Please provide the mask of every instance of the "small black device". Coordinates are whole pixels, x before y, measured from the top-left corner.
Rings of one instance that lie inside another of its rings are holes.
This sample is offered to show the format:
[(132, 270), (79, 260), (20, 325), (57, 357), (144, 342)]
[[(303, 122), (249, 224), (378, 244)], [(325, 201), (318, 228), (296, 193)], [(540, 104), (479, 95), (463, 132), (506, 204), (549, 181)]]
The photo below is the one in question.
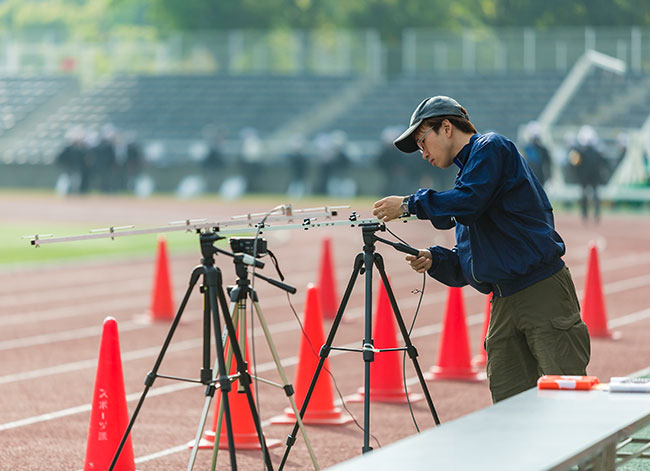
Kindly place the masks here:
[[(268, 253), (267, 248), (267, 242), (265, 239), (258, 237), (231, 237), (229, 241), (231, 248), (234, 253), (242, 253), (250, 255), (257, 258), (261, 255), (265, 255)], [(255, 248), (257, 253), (255, 255), (254, 253)]]

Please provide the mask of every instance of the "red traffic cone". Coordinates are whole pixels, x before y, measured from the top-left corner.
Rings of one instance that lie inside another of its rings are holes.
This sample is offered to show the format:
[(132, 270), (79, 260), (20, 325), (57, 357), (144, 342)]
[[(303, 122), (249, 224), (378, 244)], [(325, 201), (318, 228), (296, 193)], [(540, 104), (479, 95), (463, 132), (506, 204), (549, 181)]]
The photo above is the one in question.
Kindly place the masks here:
[(469, 341), (465, 319), (465, 311), (461, 288), (449, 287), (446, 310), (438, 355), (437, 364), (424, 376), (429, 380), (446, 379), (455, 380), (480, 381), (485, 379), (485, 373), (481, 374), (471, 365)]
[[(238, 391), (238, 380), (232, 382), (232, 389), (228, 394), (235, 448), (241, 450), (260, 450), (261, 446), (257, 433), (246, 394)], [(205, 432), (203, 437), (199, 444), (199, 449), (213, 449), (219, 417), (221, 393), (217, 388), (217, 398), (212, 429)], [(229, 449), (225, 416), (222, 418), (218, 449)], [(266, 447), (271, 448), (279, 446), (282, 441), (275, 439), (265, 439)], [(230, 375), (236, 374), (237, 370), (236, 360), (233, 355), (230, 371)], [(246, 342), (245, 354), (246, 362), (249, 362), (248, 342)], [(229, 357), (229, 344), (226, 344), (225, 357)], [(251, 394), (255, 393), (251, 382)], [(192, 447), (194, 442), (192, 441), (187, 446)]]
[(338, 310), (339, 298), (337, 289), (335, 276), (333, 268), (331, 250), (331, 239), (327, 237), (323, 239), (320, 266), (318, 286), (320, 293), (320, 299), (323, 317), (327, 319), (334, 319)]
[(595, 243), (590, 242), (589, 247), (589, 257), (582, 303), (582, 318), (588, 328), (591, 337), (595, 337), (615, 339), (620, 338), (620, 332), (611, 332), (608, 328), (607, 323), (605, 303), (602, 288), (597, 247)]
[[(98, 471), (108, 469), (129, 422), (121, 360), (117, 323), (113, 317), (107, 317), (104, 322), (95, 381), (85, 459), (84, 471)], [(134, 457), (130, 435), (126, 441), (115, 467), (115, 471), (135, 471)]]
[[(403, 403), (408, 402), (404, 387), (404, 380), (402, 370), (402, 360), (403, 352), (398, 351), (376, 352), (374, 360), (371, 364), (370, 391), (370, 402)], [(373, 334), (375, 348), (379, 349), (398, 348), (395, 324), (395, 316), (385, 287), (382, 281), (379, 289)], [(365, 393), (364, 388), (360, 388), (357, 394), (347, 397), (346, 402), (363, 402)], [(409, 393), (409, 399), (411, 403), (419, 401), (425, 397), (421, 394)]]
[[(308, 284), (303, 321), (303, 326), (305, 334), (301, 337), (295, 383), (294, 381), (296, 406), (301, 409), (319, 361), (318, 351), (324, 343), (324, 337), (318, 287)], [(352, 418), (342, 413), (340, 408), (334, 406), (332, 382), (328, 373), (329, 369), (329, 362), (326, 358), (312, 394), (305, 414), (302, 420), (304, 424), (341, 425), (351, 422)], [(271, 424), (292, 424), (296, 422), (296, 417), (292, 408), (286, 408), (283, 415), (271, 418)]]
[(479, 352), (472, 360), (473, 365), (477, 367), (485, 367), (487, 362), (487, 356), (485, 348), (485, 341), (489, 325), (492, 294), (486, 296), (485, 311), (485, 316), (483, 326), (482, 337), (482, 341), (479, 347)]
[(153, 288), (151, 301), (150, 316), (150, 320), (172, 320), (175, 314), (174, 309), (174, 303), (172, 297), (172, 289), (171, 285), (166, 244), (166, 239), (161, 236), (158, 240), (157, 254)]

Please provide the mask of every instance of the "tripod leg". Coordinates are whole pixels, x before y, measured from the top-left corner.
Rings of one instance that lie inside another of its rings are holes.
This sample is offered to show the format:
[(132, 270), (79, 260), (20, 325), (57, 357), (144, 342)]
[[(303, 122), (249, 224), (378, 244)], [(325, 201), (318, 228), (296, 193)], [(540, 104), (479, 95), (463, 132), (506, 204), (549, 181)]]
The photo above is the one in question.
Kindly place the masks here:
[[(266, 466), (269, 471), (273, 469), (268, 450), (263, 433), (259, 416), (257, 412), (250, 388), (251, 378), (239, 347), (235, 332), (235, 328), (229, 315), (225, 315), (228, 311), (228, 304), (222, 287), (220, 270), (215, 269), (218, 278), (216, 285), (220, 288), (215, 290), (224, 315), (225, 322), (239, 374), (239, 380), (245, 391), (249, 405), (250, 410), (264, 456)], [(226, 422), (227, 426), (231, 421), (228, 403), (224, 400), (224, 408), (226, 415)], [(219, 322), (215, 322), (215, 338), (221, 338)], [(232, 435), (232, 427), (230, 427), (229, 436), (229, 448), (234, 455), (234, 446), (230, 447)], [(215, 309), (217, 299), (211, 295), (211, 302), (215, 304)], [(223, 350), (217, 341), (218, 348)]]
[[(206, 397), (203, 410), (195, 438), (194, 443), (188, 463), (187, 471), (191, 471), (194, 466), (199, 448), (199, 444), (204, 431), (211, 405), (216, 389), (215, 384), (219, 373), (218, 364), (218, 360), (215, 360), (213, 371), (211, 384), (206, 387)], [(235, 325), (237, 324), (238, 311), (233, 313), (234, 303), (231, 307), (231, 316)], [(220, 403), (219, 418), (219, 423), (217, 426), (217, 432), (221, 427), (222, 403)], [(232, 358), (231, 354), (226, 361), (226, 366), (229, 371)], [(215, 438), (216, 447), (218, 447), (219, 436), (218, 438), (218, 432)], [(225, 345), (226, 337), (222, 337), (222, 345)], [(213, 457), (213, 460), (216, 464), (216, 450)]]
[(363, 428), (364, 436), (364, 441), (362, 449), (362, 453), (366, 453), (372, 450), (370, 443), (370, 391), (371, 363), (374, 362), (374, 341), (372, 337), (372, 268), (375, 258), (372, 252), (364, 251), (365, 279), (365, 313), (363, 349), (364, 371), (364, 424)]
[[(363, 252), (356, 256), (353, 270), (332, 325), (325, 343), (321, 348), (319, 354), (320, 358), (313, 377), (301, 408), (300, 413), (297, 417), (303, 418), (317, 381), (324, 364), (325, 360), (328, 356), (337, 330), (342, 319), (343, 313), (347, 304), (356, 280), (364, 263)], [(295, 442), (298, 429), (298, 420), (287, 440), (287, 446), (280, 465), (279, 470), (282, 470), (288, 458), (291, 448)]]
[(375, 263), (379, 272), (395, 315), (398, 326), (407, 348), (407, 352), (413, 363), (417, 376), (433, 418), (436, 425), (440, 425), (440, 422), (418, 361), (417, 358), (418, 355), (417, 350), (411, 342), (409, 334), (402, 317), (393, 292), (384, 269), (383, 259), (380, 254), (376, 254), (376, 258)]
[[(237, 470), (234, 440), (228, 394), (231, 390), (231, 382), (226, 368), (224, 350), (222, 343), (218, 340), (222, 338), (221, 331), (221, 325), (218, 316), (218, 312), (217, 296), (221, 293), (216, 289), (221, 286), (221, 273), (212, 265), (206, 272), (205, 302), (210, 308), (213, 319), (213, 325), (216, 342), (217, 354), (217, 359), (219, 366), (219, 381), (222, 403), (225, 411), (226, 425), (231, 465), (232, 470)], [(236, 339), (234, 335), (232, 323), (229, 315), (225, 315), (227, 311), (227, 305), (225, 305), (224, 313), (224, 317), (229, 322), (228, 331), (233, 350), (237, 350)]]
[(108, 471), (113, 471), (128, 437), (150, 388), (152, 387), (157, 376), (158, 371), (177, 327), (188, 302), (191, 294), (199, 278), (204, 272), (204, 267), (200, 266), (194, 269), (190, 277), (189, 284), (178, 310), (173, 320), (166, 338), (152, 370), (147, 375), (145, 381), (145, 387), (142, 393), (132, 416), (115, 453), (112, 460)]
[(251, 292), (256, 313), (265, 336), (268, 345), (273, 357), (276, 367), (281, 379), (284, 389), (297, 420), (297, 423), (303, 436), (315, 470), (320, 469), (315, 456), (310, 442), (305, 429), (293, 395), (294, 391), (292, 386), (288, 381), (283, 367), (273, 341), (269, 330), (259, 304), (256, 300), (256, 292)]
[[(220, 441), (220, 433), (223, 423), (224, 407), (221, 401), (217, 413), (217, 418), (215, 430), (215, 436), (213, 446), (213, 452), (211, 470), (215, 471)], [(241, 306), (237, 303), (232, 303), (230, 309), (231, 317), (234, 327), (238, 325), (240, 320)], [(228, 372), (230, 372), (233, 356), (232, 349), (229, 349), (226, 361), (226, 367)], [(228, 338), (226, 329), (222, 337), (222, 345), (226, 346)]]

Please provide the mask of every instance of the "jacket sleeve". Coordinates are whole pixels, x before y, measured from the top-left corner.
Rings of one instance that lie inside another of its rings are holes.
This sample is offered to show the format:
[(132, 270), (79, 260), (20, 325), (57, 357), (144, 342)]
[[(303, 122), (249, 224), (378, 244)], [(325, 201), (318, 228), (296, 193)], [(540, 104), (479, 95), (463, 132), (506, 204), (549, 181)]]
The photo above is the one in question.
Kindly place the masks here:
[(432, 257), (433, 262), (428, 272), (431, 277), (448, 286), (461, 287), (468, 284), (463, 275), (456, 247), (451, 250), (440, 246), (429, 247)]
[(511, 151), (506, 142), (489, 140), (476, 143), (455, 183), (454, 188), (446, 191), (437, 191), (429, 189), (420, 189), (413, 197), (416, 215), (422, 219), (429, 219), (437, 229), (442, 229), (448, 228), (448, 221), (453, 218), (459, 223), (466, 225), (473, 223), (485, 210), (492, 202), (502, 181), (502, 175), (505, 163)]

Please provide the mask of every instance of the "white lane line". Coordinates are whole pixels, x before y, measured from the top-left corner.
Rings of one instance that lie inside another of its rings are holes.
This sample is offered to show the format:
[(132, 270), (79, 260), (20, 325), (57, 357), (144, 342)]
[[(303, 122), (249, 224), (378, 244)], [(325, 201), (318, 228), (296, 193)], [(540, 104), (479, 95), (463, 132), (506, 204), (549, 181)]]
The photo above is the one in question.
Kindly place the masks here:
[(608, 327), (613, 328), (619, 327), (635, 323), (645, 319), (650, 318), (650, 308), (644, 310), (618, 317), (609, 321), (608, 322)]
[[(67, 332), (65, 331), (15, 339), (11, 339), (0, 341), (0, 351), (15, 348), (41, 345), (44, 343), (92, 337), (101, 335), (101, 328), (92, 327), (88, 327)], [(287, 304), (286, 295), (281, 294), (266, 297), (263, 301), (263, 306), (270, 308), (274, 308)], [(409, 279), (401, 282), (392, 281), (393, 289), (401, 287), (414, 285), (413, 281)], [(110, 312), (110, 309), (104, 309), (104, 302), (94, 303), (101, 306), (101, 312)], [(187, 319), (189, 315), (195, 315), (187, 308), (183, 318)], [(446, 293), (439, 293), (436, 299), (444, 299)], [(354, 286), (358, 290), (363, 288), (359, 282)], [(141, 328), (146, 326), (146, 324), (136, 322)], [(190, 299), (200, 299), (199, 294)], [(403, 280), (399, 276), (398, 280)], [(126, 321), (128, 323), (135, 321)], [(128, 329), (133, 331), (133, 328)], [(82, 312), (87, 313), (88, 311)]]
[[(21, 427), (90, 411), (91, 404), (86, 404), (79, 406), (6, 423), (0, 425), (0, 431)], [(194, 383), (177, 383), (157, 388), (152, 388), (146, 397), (154, 397), (201, 386)], [(612, 327), (618, 327), (631, 324), (645, 319), (650, 318), (650, 308), (617, 318), (608, 325)], [(414, 339), (440, 333), (442, 329), (442, 323), (436, 323), (413, 329), (410, 339)], [(467, 326), (473, 326), (483, 322), (485, 314), (482, 312), (467, 316)], [(298, 356), (291, 356), (280, 360), (284, 368), (298, 364)], [(275, 369), (275, 363), (271, 361), (257, 366), (257, 372), (264, 372)], [(142, 393), (131, 393), (126, 396), (127, 403), (139, 400)], [(357, 348), (360, 342), (356, 341), (342, 346), (338, 345), (332, 345), (345, 348)], [(332, 350), (329, 356), (337, 356), (344, 353), (349, 353), (336, 350)]]
[[(43, 369), (30, 371), (11, 375), (0, 376), (0, 384), (2, 384), (66, 372), (76, 371), (87, 368), (93, 368), (95, 360), (86, 360)], [(644, 275), (634, 278), (606, 284), (603, 288), (604, 294), (613, 294), (632, 289), (650, 285), (650, 275)], [(156, 355), (155, 347), (135, 352), (128, 352), (123, 355), (123, 361), (128, 361), (132, 359), (138, 359)], [(273, 333), (292, 331), (297, 329), (294, 319), (287, 321), (270, 325), (269, 329)], [(360, 317), (364, 314), (363, 308), (348, 309), (344, 314), (344, 319), (354, 319)], [(447, 293), (437, 293), (424, 298), (423, 302), (432, 303), (444, 301)], [(629, 316), (622, 316), (609, 321), (610, 327), (617, 327), (621, 325), (626, 325), (624, 318)], [(402, 311), (406, 308), (413, 308), (416, 304), (416, 299), (408, 298), (400, 307)], [(95, 335), (101, 335), (100, 329), (94, 328), (79, 329), (86, 332), (90, 331)], [(274, 301), (281, 302), (286, 302), (286, 297), (274, 296)], [(474, 291), (468, 291), (467, 296), (480, 295)], [(190, 341), (198, 344), (202, 340), (197, 338)], [(134, 330), (126, 328), (121, 323), (120, 330)], [(83, 338), (83, 332), (81, 332), (74, 338)], [(583, 292), (577, 291), (578, 298), (582, 298)], [(262, 333), (260, 330), (255, 337), (261, 337)], [(3, 350), (3, 342), (0, 342), (0, 350)], [(37, 337), (31, 337), (35, 341), (39, 341)], [(146, 351), (150, 353), (137, 353)], [(42, 337), (40, 341), (44, 341)], [(186, 348), (178, 348), (181, 350)]]
[[(0, 316), (0, 326), (19, 325), (23, 323), (31, 323), (42, 321), (61, 319), (86, 315), (90, 311), (96, 311), (100, 309), (104, 311), (122, 310), (131, 307), (133, 303), (132, 299), (122, 297), (124, 291), (120, 290), (115, 299), (109, 300), (91, 300), (86, 292), (83, 297), (88, 302), (76, 302), (73, 306), (50, 309), (46, 308), (23, 313)], [(650, 252), (645, 253), (625, 255), (603, 261), (601, 267), (601, 271), (611, 271), (650, 263)], [(264, 306), (271, 308), (282, 305), (286, 300), (285, 295), (272, 295), (264, 298)], [(573, 276), (582, 276), (586, 271), (586, 265), (582, 264), (575, 267), (570, 267)], [(307, 279), (309, 274), (304, 272), (291, 277), (295, 280)], [(338, 281), (348, 280), (348, 275), (344, 276), (338, 275)], [(393, 281), (395, 287), (404, 286)], [(133, 292), (142, 291), (134, 288)], [(396, 276), (398, 280), (404, 277)]]
[[(91, 404), (85, 404), (75, 407), (31, 417), (11, 422), (0, 424), (0, 431), (12, 429), (47, 421), (53, 420), (72, 415), (90, 411)], [(202, 387), (202, 385), (194, 383), (185, 383), (181, 382), (157, 388), (152, 388), (148, 393), (147, 398), (171, 393), (184, 390), (195, 387)], [(412, 339), (430, 335), (436, 333), (440, 333), (442, 327), (442, 323), (437, 323), (414, 329), (411, 336)], [(269, 361), (258, 365), (256, 369), (258, 373), (273, 370), (277, 367), (273, 361)], [(298, 356), (292, 356), (281, 359), (282, 367), (295, 366), (298, 362)], [(473, 325), (482, 322), (484, 317), (484, 313), (475, 314), (468, 317), (468, 325)], [(126, 397), (127, 402), (132, 402), (140, 399), (141, 392), (128, 394)], [(360, 342), (356, 341), (345, 345), (332, 345), (344, 348), (357, 348)], [(336, 350), (332, 350), (330, 356), (337, 356), (348, 352)]]
[[(83, 328), (47, 334), (0, 341), (0, 351), (46, 344), (57, 342), (100, 336), (102, 332), (101, 326), (92, 326)], [(141, 329), (148, 327), (146, 323), (135, 321), (124, 321), (120, 323), (120, 331), (131, 331)]]
[[(76, 303), (64, 307), (56, 308), (47, 308), (40, 310), (30, 310), (30, 312), (10, 315), (0, 317), (0, 326), (5, 326), (27, 324), (51, 320), (56, 320), (86, 315), (90, 312), (96, 312), (100, 309), (105, 312), (111, 312), (131, 309), (139, 302), (134, 302), (134, 298), (122, 298), (116, 295), (113, 299), (105, 300), (95, 300), (85, 303)], [(145, 308), (141, 309), (144, 313)]]
[[(51, 367), (33, 370), (2, 376), (0, 376), (0, 384), (6, 384), (25, 380), (38, 379), (49, 376), (92, 368), (96, 368), (97, 364), (97, 358), (85, 360), (58, 365)], [(121, 356), (122, 362), (132, 361), (156, 356), (160, 353), (161, 347), (152, 347), (128, 352), (124, 352)], [(182, 351), (198, 347), (202, 345), (202, 338), (197, 338), (170, 344), (167, 350), (169, 352)]]
[[(28, 302), (32, 305), (32, 297), (36, 297), (40, 302), (49, 303), (65, 301), (70, 302), (82, 301), (99, 296), (114, 296), (117, 294), (114, 286), (110, 283), (99, 284), (92, 286), (79, 286), (75, 283), (70, 284), (78, 289), (72, 290), (68, 288), (64, 289), (48, 290), (35, 289), (29, 293), (23, 293), (10, 295), (0, 296), (0, 302), (6, 310), (14, 310)], [(119, 294), (120, 295), (142, 292), (143, 293), (149, 293), (150, 276), (147, 278), (124, 280), (130, 283), (127, 285), (120, 285)]]

